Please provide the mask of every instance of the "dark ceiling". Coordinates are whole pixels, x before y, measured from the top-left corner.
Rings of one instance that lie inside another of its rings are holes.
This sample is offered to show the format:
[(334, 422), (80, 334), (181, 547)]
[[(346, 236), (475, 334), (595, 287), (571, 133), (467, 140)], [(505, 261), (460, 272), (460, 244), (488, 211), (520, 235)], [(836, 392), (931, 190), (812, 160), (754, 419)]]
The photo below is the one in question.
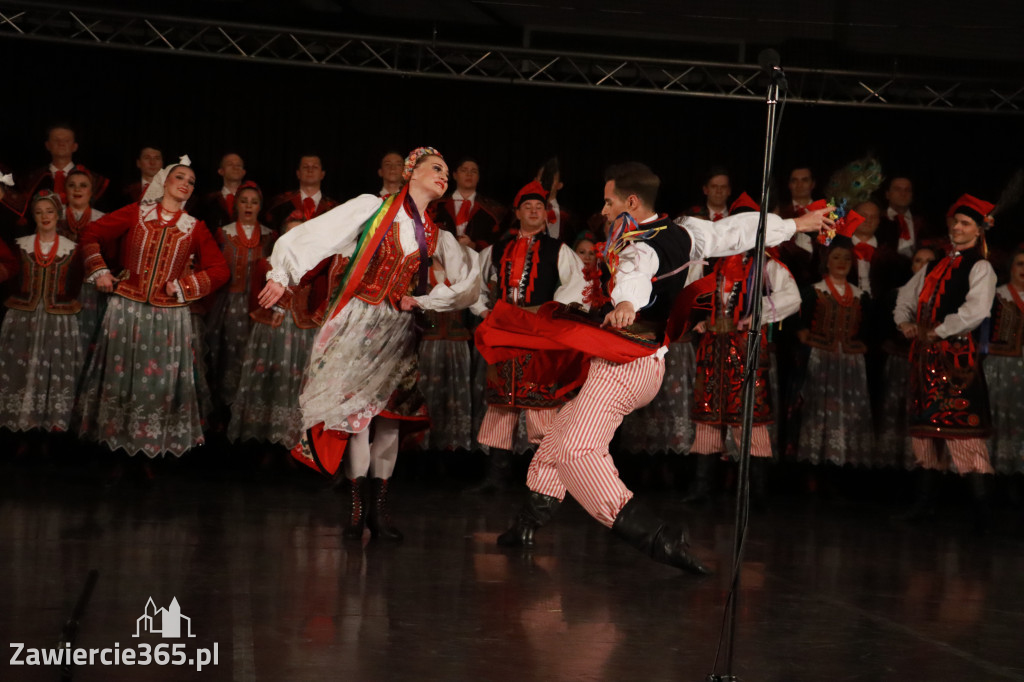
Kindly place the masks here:
[[(780, 51), (784, 65), (816, 68), (934, 73), (977, 72), (992, 68), (1024, 74), (1024, 1), (985, 2), (983, 12), (977, 3), (943, 0), (819, 0), (738, 1), (680, 0), (553, 0), (549, 2), (502, 0), (184, 0), (173, 2), (151, 0), (132, 3), (138, 11), (341, 32), (405, 37), (452, 42), (631, 55), (756, 63), (758, 51), (769, 46)], [(80, 0), (76, 3), (124, 10), (123, 0)]]

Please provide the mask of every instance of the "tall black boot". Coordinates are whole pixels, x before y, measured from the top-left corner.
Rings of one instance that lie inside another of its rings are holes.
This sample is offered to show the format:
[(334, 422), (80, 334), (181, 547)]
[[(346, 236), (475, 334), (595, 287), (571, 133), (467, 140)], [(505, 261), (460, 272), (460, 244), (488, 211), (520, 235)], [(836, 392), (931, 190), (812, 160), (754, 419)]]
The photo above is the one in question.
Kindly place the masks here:
[(510, 466), (511, 451), (492, 447), (489, 454), (486, 458), (486, 471), (484, 479), (478, 484), (468, 490), (473, 493), (489, 494), (505, 488)]
[(991, 503), (993, 475), (976, 473), (968, 474), (975, 507), (974, 518), (974, 530), (979, 533), (987, 533), (990, 529), (993, 515)]
[(910, 509), (903, 513), (894, 516), (893, 520), (905, 522), (917, 522), (933, 517), (935, 513), (935, 504), (938, 494), (941, 472), (933, 469), (922, 469), (915, 472), (915, 497), (914, 502)]
[(371, 497), (366, 519), (366, 524), (370, 531), (372, 538), (381, 538), (386, 540), (399, 541), (403, 539), (402, 533), (392, 525), (389, 501), (389, 479), (371, 478)]
[(614, 521), (612, 531), (627, 542), (656, 561), (667, 564), (698, 575), (706, 575), (712, 573), (697, 558), (689, 554), (686, 532), (683, 528), (670, 526), (634, 497), (621, 510)]
[(497, 545), (508, 547), (534, 547), (534, 531), (549, 521), (562, 502), (556, 498), (531, 491), (528, 496), (526, 501), (517, 514), (511, 526), (497, 538)]
[(718, 455), (712, 455), (696, 454), (695, 471), (695, 476), (682, 501), (686, 503), (697, 504), (704, 504), (710, 500), (711, 490), (711, 481)]
[(366, 519), (367, 504), (366, 477), (360, 477), (349, 480), (351, 494), (350, 513), (348, 525), (343, 531), (343, 536), (352, 539), (358, 539), (362, 537)]

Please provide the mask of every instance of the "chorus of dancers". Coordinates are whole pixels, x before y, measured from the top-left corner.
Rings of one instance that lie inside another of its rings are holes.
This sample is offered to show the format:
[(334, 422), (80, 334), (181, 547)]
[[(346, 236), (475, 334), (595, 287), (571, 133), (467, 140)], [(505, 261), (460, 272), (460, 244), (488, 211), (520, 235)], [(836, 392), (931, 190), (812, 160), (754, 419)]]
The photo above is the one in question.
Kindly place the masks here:
[[(138, 150), (139, 177), (116, 193), (107, 178), (75, 161), (78, 143), (71, 127), (56, 124), (47, 133), (48, 166), (22, 172), (0, 165), (0, 279), (6, 289), (0, 343), (0, 427), (15, 433), (59, 431), (128, 456), (203, 456), (197, 448), (215, 433), (231, 444), (264, 442), (268, 457), (289, 457), (350, 482), (345, 536), (401, 539), (389, 512), (390, 481), (400, 451), (470, 451), (487, 462), (479, 492), (507, 486), (516, 457), (531, 452), (525, 502), (498, 543), (528, 547), (569, 493), (593, 518), (654, 559), (699, 574), (707, 570), (689, 551), (687, 533), (640, 502), (620, 479), (611, 455), (672, 454), (687, 502), (698, 505), (715, 495), (740, 443), (744, 366), (756, 362), (751, 449), (751, 494), (763, 504), (773, 463), (785, 459), (809, 463), (817, 486), (830, 486), (846, 467), (913, 469), (908, 522), (933, 514), (943, 472), (969, 478), (978, 525), (989, 517), (993, 475), (1024, 474), (1024, 249), (990, 252), (986, 240), (1007, 207), (967, 194), (950, 198), (943, 224), (929, 224), (914, 207), (913, 180), (865, 158), (838, 169), (821, 192), (810, 167), (786, 169), (787, 199), (768, 211), (762, 290), (755, 291), (755, 236), (762, 208), (747, 193), (734, 191), (728, 169), (709, 168), (697, 205), (674, 216), (658, 211), (674, 202), (653, 170), (638, 161), (609, 166), (591, 210), (578, 213), (559, 203), (559, 160), (542, 160), (515, 196), (490, 198), (477, 191), (485, 170), (473, 158), (451, 159), (431, 147), (381, 155), (379, 189), (339, 202), (322, 192), (327, 158), (311, 154), (295, 160), (296, 188), (272, 195), (248, 177), (240, 154), (224, 153), (209, 193), (195, 192), (201, 178), (187, 156), (171, 159), (153, 145)], [(762, 330), (760, 346), (748, 357), (748, 338), (755, 325)]]

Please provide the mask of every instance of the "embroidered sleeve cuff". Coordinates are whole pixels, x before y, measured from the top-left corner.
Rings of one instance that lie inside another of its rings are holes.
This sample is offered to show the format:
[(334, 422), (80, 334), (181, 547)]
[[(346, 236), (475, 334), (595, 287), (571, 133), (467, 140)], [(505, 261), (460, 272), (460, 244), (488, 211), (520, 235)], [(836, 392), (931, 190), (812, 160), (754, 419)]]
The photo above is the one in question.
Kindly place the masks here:
[(210, 293), (212, 288), (209, 276), (206, 272), (198, 272), (178, 280), (179, 286), (179, 296), (183, 302), (189, 302), (197, 300), (205, 296)]
[(101, 270), (109, 270), (102, 256), (99, 244), (93, 243), (87, 243), (82, 246), (83, 260), (85, 273), (88, 277)]
[(86, 278), (85, 281), (87, 283), (93, 284), (97, 278), (104, 274), (110, 274), (111, 271), (105, 267), (95, 271)]
[(289, 286), (290, 282), (288, 274), (277, 270), (270, 270), (266, 276), (266, 281), (273, 281), (285, 287)]

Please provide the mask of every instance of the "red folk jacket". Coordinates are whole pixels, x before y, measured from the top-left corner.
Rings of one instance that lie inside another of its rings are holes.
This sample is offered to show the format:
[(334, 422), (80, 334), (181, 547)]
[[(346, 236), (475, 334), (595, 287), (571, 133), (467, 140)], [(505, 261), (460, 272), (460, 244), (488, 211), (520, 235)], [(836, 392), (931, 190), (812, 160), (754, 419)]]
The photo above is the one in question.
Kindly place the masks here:
[[(132, 204), (107, 215), (89, 225), (81, 236), (80, 245), (87, 277), (107, 267), (102, 248), (120, 239), (120, 259), (124, 269), (118, 276), (116, 293), (126, 298), (160, 307), (184, 306), (209, 294), (227, 282), (230, 276), (229, 267), (217, 244), (203, 223), (183, 212), (173, 224), (166, 225), (159, 220), (156, 205), (142, 207), (138, 204)], [(166, 283), (178, 281), (183, 299), (166, 292)], [(195, 256), (193, 270), (186, 270), (191, 255)]]

